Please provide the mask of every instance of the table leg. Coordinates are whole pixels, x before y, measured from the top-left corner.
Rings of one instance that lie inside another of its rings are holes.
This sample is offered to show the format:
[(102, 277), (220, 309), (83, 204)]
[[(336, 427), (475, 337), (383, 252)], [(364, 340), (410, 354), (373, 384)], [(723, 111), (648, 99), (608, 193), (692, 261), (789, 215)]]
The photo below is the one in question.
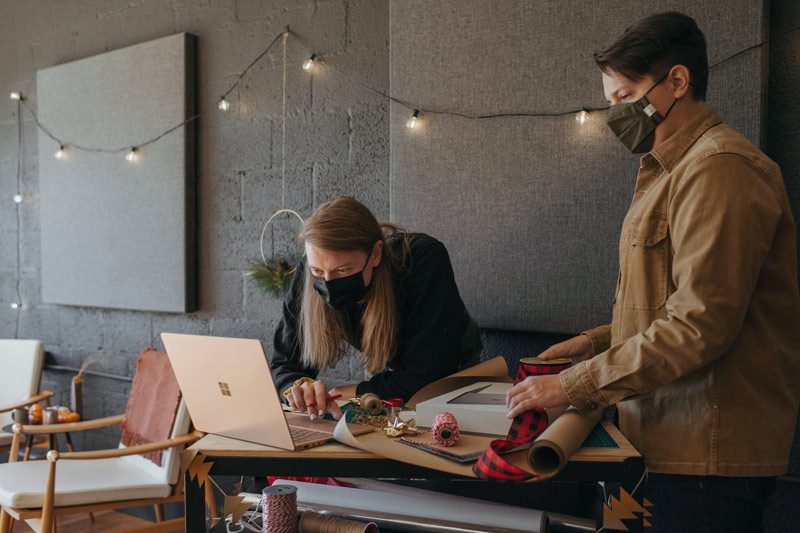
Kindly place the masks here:
[(64, 433), (67, 445), (67, 448), (69, 452), (74, 452), (74, 447), (72, 441), (71, 436), (69, 432), (65, 432), (67, 433)]
[(56, 435), (51, 433), (49, 436), (49, 449), (52, 450), (57, 450), (57, 444)]
[(186, 533), (206, 533), (205, 505), (204, 489), (198, 486), (197, 479), (193, 480), (190, 479), (188, 469), (184, 476), (185, 504), (185, 521), (186, 519), (185, 529)]

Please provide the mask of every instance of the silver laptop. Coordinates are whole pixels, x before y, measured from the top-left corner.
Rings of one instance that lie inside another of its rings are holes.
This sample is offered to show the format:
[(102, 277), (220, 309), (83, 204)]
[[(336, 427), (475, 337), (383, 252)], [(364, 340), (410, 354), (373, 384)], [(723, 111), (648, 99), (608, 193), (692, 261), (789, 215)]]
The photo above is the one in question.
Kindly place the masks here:
[[(285, 413), (277, 391), (260, 340), (167, 333), (161, 333), (162, 339), (195, 428), (201, 431), (289, 450), (303, 449), (321, 445), (332, 439), (335, 421), (319, 419), (312, 421), (304, 414)], [(363, 425), (348, 425), (354, 435), (370, 432), (373, 428)]]

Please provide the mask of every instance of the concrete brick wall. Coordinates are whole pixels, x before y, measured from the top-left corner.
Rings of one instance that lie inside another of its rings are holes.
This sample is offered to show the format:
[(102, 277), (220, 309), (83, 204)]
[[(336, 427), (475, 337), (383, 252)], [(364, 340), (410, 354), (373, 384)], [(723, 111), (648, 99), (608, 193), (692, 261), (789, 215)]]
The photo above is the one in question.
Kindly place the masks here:
[[(16, 192), (16, 105), (6, 97), (11, 90), (20, 90), (36, 105), (35, 75), (37, 70), (182, 31), (196, 34), (198, 106), (208, 106), (234, 82), (237, 76), (287, 25), (317, 48), (313, 51), (353, 76), (384, 92), (388, 91), (388, 0), (87, 0), (73, 1), (0, 2), (0, 279), (0, 337), (15, 337), (19, 313), (19, 337), (42, 339), (53, 356), (52, 364), (76, 367), (92, 355), (102, 362), (93, 369), (125, 378), (133, 376), (136, 355), (147, 346), (161, 347), (158, 335), (164, 331), (262, 338), (267, 348), (279, 316), (281, 300), (264, 294), (246, 275), (251, 261), (259, 256), (259, 236), (265, 219), (281, 206), (281, 105), (282, 53), (280, 46), (253, 68), (231, 97), (231, 111), (207, 113), (199, 122), (197, 187), (199, 311), (183, 315), (56, 306), (41, 303), (37, 131), (32, 118), (23, 110), (22, 168), (24, 201), (21, 205), (21, 285), (24, 307), (20, 312), (7, 307), (16, 295), (17, 217), (12, 197)], [(357, 196), (382, 219), (389, 214), (388, 103), (334, 72), (322, 68), (312, 76), (300, 69), (309, 52), (291, 38), (288, 47), (286, 163), (286, 205), (307, 217), (318, 204), (343, 193)], [(130, 381), (90, 376), (86, 384), (88, 418), (119, 414), (125, 410)], [(299, 226), (286, 217), (265, 240), (266, 248), (300, 256), (294, 239)], [(69, 372), (45, 371), (43, 386), (56, 391), (58, 402), (68, 402)], [(333, 383), (362, 380), (363, 374), (351, 357), (326, 374)], [(112, 430), (77, 438), (79, 447), (115, 446), (119, 435)]]

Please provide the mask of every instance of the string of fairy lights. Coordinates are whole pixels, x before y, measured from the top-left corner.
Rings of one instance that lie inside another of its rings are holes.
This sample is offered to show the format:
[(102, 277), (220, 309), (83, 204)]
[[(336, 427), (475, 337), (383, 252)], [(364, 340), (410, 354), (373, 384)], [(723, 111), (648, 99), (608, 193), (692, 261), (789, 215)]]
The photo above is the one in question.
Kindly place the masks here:
[[(37, 114), (21, 91), (11, 91), (9, 98), (17, 103), (16, 115), (18, 130), (17, 157), (17, 191), (12, 198), (17, 208), (17, 242), (16, 299), (8, 304), (12, 309), (19, 310), (24, 308), (20, 285), (21, 255), (21, 214), (20, 207), (24, 199), (22, 184), (22, 122), (21, 113), (24, 108), (31, 116), (37, 128), (54, 141), (57, 147), (53, 154), (56, 159), (66, 162), (71, 154), (78, 152), (116, 154), (124, 154), (124, 160), (131, 165), (139, 162), (142, 150), (166, 136), (212, 111), (227, 112), (231, 110), (230, 94), (238, 88), (249, 71), (272, 51), (276, 44), (283, 40), (284, 53), (289, 36), (310, 52), (308, 58), (303, 61), (300, 69), (311, 75), (318, 69), (327, 69), (333, 71), (367, 91), (408, 109), (409, 115), (405, 125), (410, 132), (420, 129), (427, 118), (439, 115), (478, 120), (531, 117), (551, 118), (573, 116), (577, 125), (586, 125), (593, 113), (605, 111), (609, 106), (595, 107), (583, 107), (550, 112), (532, 111), (519, 111), (484, 114), (464, 112), (459, 110), (426, 108), (375, 88), (336, 66), (333, 62), (324, 60), (318, 52), (312, 52), (316, 48), (288, 28), (275, 36), (266, 48), (253, 59), (236, 77), (236, 81), (211, 104), (185, 120), (146, 140), (118, 147), (106, 147), (88, 146), (61, 138), (41, 123)], [(746, 53), (769, 44), (769, 39), (744, 48), (710, 65), (714, 68)], [(799, 26), (771, 38), (776, 39), (798, 32)], [(17, 313), (16, 333), (18, 337), (20, 321)]]

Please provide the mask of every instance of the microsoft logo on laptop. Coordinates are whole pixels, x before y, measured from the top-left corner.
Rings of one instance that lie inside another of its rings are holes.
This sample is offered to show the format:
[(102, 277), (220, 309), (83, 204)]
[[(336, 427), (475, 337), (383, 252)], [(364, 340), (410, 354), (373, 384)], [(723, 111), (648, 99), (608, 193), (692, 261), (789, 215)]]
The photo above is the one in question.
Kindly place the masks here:
[(231, 396), (231, 392), (230, 388), (228, 384), (224, 382), (218, 382), (219, 387), (222, 395), (225, 396)]

